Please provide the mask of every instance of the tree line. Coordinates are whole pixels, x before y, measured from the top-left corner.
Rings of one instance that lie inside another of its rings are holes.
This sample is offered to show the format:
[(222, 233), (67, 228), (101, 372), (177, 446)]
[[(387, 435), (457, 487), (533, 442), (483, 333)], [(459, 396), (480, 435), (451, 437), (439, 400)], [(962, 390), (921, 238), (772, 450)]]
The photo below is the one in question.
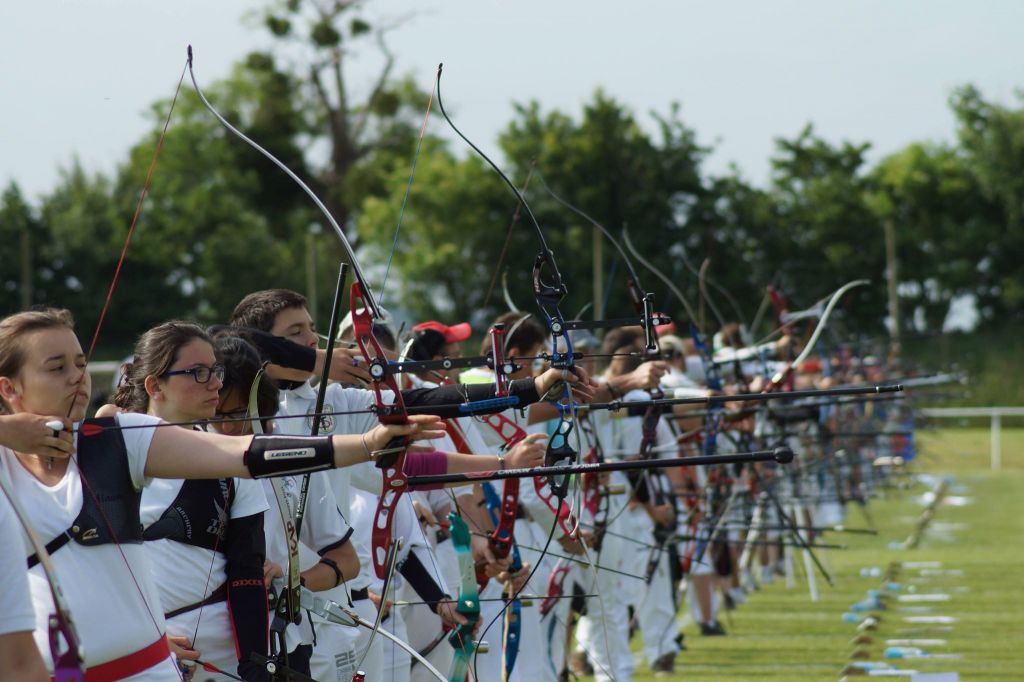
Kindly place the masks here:
[[(993, 102), (969, 84), (949, 96), (957, 127), (953, 143), (920, 141), (870, 164), (868, 142), (828, 142), (810, 124), (792, 139), (777, 139), (768, 184), (758, 187), (735, 169), (716, 175), (703, 168), (711, 147), (700, 143), (678, 104), (660, 112), (637, 112), (601, 90), (577, 113), (549, 109), (534, 100), (516, 103), (498, 140), (473, 140), (493, 152), (539, 221), (570, 289), (566, 312), (593, 306), (614, 317), (629, 310), (623, 263), (613, 248), (596, 243), (592, 226), (554, 200), (544, 185), (618, 234), (626, 225), (639, 251), (674, 280), (694, 304), (702, 301), (747, 324), (758, 315), (769, 283), (788, 297), (794, 309), (807, 306), (849, 280), (869, 277), (877, 286), (861, 289), (844, 312), (844, 325), (868, 334), (885, 333), (886, 227), (895, 236), (902, 330), (915, 333), (940, 332), (953, 300), (970, 297), (983, 329), (1021, 323), (1024, 309), (1024, 109)], [(372, 25), (358, 5), (335, 3), (332, 8), (289, 0), (267, 6), (262, 23), (281, 45), (302, 46), (305, 61), (283, 60), (272, 52), (254, 52), (238, 62), (229, 77), (204, 89), (220, 111), (309, 182), (345, 229), (378, 285), (390, 263), (383, 299), (417, 318), (485, 321), (505, 307), (499, 275), (507, 271), (508, 294), (521, 308), (532, 309), (531, 266), (539, 243), (510, 190), (482, 160), (448, 133), (435, 107), (418, 155), (408, 200), (404, 201), (428, 93), (396, 74), (385, 27)], [(173, 316), (222, 321), (245, 293), (271, 285), (318, 292), (325, 315), (341, 250), (311, 203), (287, 177), (222, 128), (189, 91), (178, 99), (102, 341), (123, 350), (141, 329)], [(72, 309), (84, 331), (93, 329), (171, 100), (152, 105), (153, 130), (134, 145), (112, 174), (90, 171), (73, 160), (50, 191), (32, 205), (12, 180), (0, 199), (0, 314), (55, 301)], [(345, 62), (357, 50), (381, 50), (383, 66), (361, 100), (346, 79)], [(685, 321), (680, 305), (651, 282), (660, 309)], [(705, 262), (713, 286), (702, 300), (695, 273)]]

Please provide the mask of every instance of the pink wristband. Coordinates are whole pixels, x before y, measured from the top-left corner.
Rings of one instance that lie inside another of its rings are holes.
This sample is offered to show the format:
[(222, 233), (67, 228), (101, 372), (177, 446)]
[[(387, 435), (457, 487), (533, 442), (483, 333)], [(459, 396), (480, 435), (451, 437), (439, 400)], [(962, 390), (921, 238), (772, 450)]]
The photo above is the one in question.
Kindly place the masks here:
[[(409, 453), (406, 458), (405, 467), (405, 473), (407, 477), (426, 475), (435, 475), (447, 473), (447, 453), (434, 451), (422, 453)], [(429, 490), (444, 488), (443, 484), (435, 484), (426, 486), (417, 486), (417, 489)]]

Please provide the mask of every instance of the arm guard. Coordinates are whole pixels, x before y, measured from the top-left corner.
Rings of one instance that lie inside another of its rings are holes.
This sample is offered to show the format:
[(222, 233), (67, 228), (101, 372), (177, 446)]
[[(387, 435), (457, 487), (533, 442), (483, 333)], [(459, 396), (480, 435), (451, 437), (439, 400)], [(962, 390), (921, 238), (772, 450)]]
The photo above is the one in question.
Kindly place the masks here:
[(244, 455), (244, 463), (253, 478), (261, 478), (308, 473), (335, 468), (333, 445), (330, 436), (295, 436), (266, 434), (254, 436)]

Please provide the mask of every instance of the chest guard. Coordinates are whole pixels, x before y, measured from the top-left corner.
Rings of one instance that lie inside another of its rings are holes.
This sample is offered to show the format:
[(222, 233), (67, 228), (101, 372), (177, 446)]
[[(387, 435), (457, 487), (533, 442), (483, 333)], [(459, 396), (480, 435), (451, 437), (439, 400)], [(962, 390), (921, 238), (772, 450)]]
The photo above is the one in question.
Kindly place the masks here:
[(155, 522), (145, 529), (143, 536), (146, 541), (168, 539), (214, 551), (224, 551), (224, 538), (234, 486), (234, 479), (186, 480), (172, 503)]
[[(85, 436), (80, 433), (77, 443), (77, 461), (82, 480), (82, 507), (72, 526), (46, 544), (46, 550), (52, 554), (72, 540), (83, 546), (95, 546), (117, 542), (125, 544), (140, 544), (143, 540), (140, 518), (141, 492), (135, 489), (131, 476), (125, 442), (114, 417), (88, 420), (84, 423), (105, 427), (94, 435)], [(27, 558), (29, 568), (38, 563), (38, 557), (34, 554)]]

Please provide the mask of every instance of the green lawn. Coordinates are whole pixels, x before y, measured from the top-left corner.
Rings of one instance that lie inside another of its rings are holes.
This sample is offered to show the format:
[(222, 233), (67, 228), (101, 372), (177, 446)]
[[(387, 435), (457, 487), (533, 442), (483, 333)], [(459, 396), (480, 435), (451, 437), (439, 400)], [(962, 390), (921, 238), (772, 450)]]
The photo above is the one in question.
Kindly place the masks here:
[[(728, 681), (772, 679), (785, 680), (836, 680), (849, 658), (856, 626), (841, 621), (849, 606), (865, 597), (866, 590), (879, 587), (881, 579), (860, 577), (861, 567), (886, 566), (892, 561), (940, 561), (944, 569), (963, 570), (963, 577), (939, 576), (914, 585), (919, 593), (943, 592), (951, 595), (951, 601), (934, 605), (929, 614), (899, 612), (903, 604), (892, 601), (870, 648), (872, 660), (881, 660), (886, 638), (909, 637), (947, 638), (946, 646), (929, 647), (931, 651), (963, 654), (961, 660), (921, 660), (897, 662), (898, 667), (924, 671), (958, 671), (964, 680), (1024, 680), (1024, 542), (1024, 504), (1019, 497), (1024, 489), (1024, 429), (1003, 431), (1003, 471), (989, 471), (989, 429), (949, 429), (921, 436), (922, 453), (913, 470), (917, 473), (955, 476), (953, 494), (971, 498), (967, 506), (942, 505), (918, 550), (889, 549), (890, 542), (905, 540), (922, 508), (917, 499), (927, 488), (920, 482), (905, 490), (892, 491), (873, 501), (870, 510), (880, 532), (878, 536), (829, 534), (828, 541), (848, 544), (850, 549), (828, 552), (827, 561), (837, 584), (831, 589), (819, 577), (820, 601), (812, 604), (800, 569), (795, 590), (786, 588), (782, 580), (757, 592), (725, 622), (728, 637), (701, 637), (693, 625), (684, 626), (688, 650), (678, 656), (675, 679)], [(950, 615), (959, 619), (949, 634), (899, 634), (905, 615)], [(636, 680), (654, 680), (645, 662), (638, 660)], [(922, 577), (919, 570), (903, 569), (900, 581)], [(853, 509), (848, 525), (864, 525), (863, 517)]]

